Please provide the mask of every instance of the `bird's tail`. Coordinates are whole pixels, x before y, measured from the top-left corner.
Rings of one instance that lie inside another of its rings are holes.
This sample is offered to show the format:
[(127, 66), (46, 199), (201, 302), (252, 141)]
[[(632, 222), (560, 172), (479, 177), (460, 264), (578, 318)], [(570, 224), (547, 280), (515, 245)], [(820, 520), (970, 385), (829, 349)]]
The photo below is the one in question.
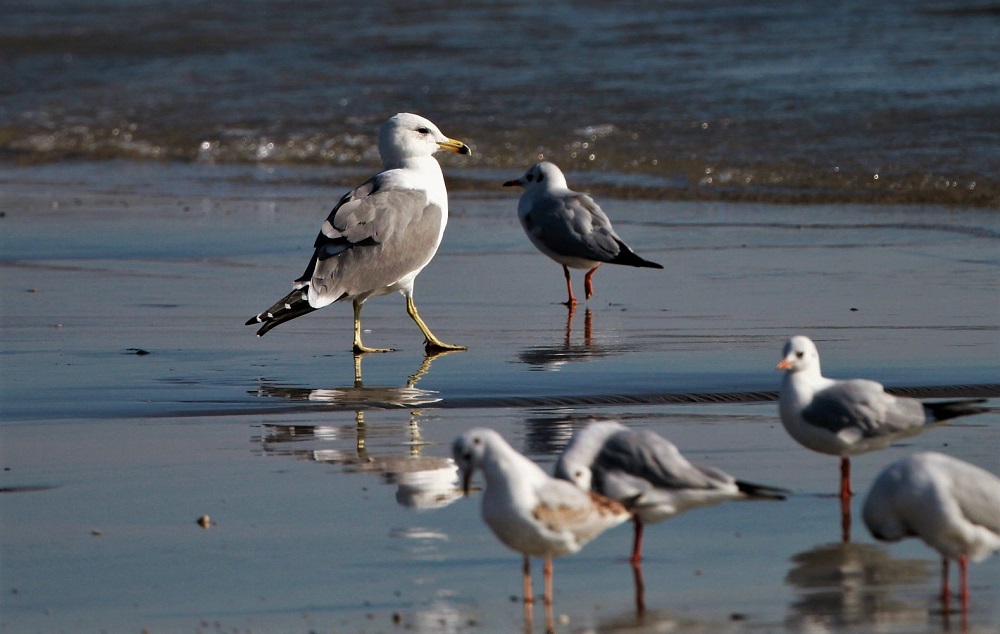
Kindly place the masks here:
[(620, 249), (618, 254), (610, 263), (630, 266), (663, 269), (664, 267), (657, 263), (650, 261), (644, 259), (638, 255), (629, 247), (621, 241), (617, 241)]
[(256, 334), (259, 338), (273, 328), (285, 322), (316, 310), (308, 302), (309, 285), (307, 284), (294, 290), (277, 302), (267, 310), (249, 319), (245, 325), (263, 324)]
[(947, 420), (958, 417), (990, 412), (991, 408), (981, 406), (981, 404), (986, 402), (986, 399), (967, 399), (963, 400), (936, 402), (923, 402), (922, 404), (925, 410), (934, 422)]
[(737, 480), (736, 484), (740, 492), (750, 498), (778, 500), (784, 500), (789, 491), (785, 489), (763, 485)]

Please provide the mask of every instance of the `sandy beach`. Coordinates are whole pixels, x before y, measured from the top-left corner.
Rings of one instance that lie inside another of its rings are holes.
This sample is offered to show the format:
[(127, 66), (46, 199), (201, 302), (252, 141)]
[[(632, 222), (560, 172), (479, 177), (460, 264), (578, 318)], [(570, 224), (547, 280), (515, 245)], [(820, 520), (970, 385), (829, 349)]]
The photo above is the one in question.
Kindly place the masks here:
[[(415, 285), (421, 314), (438, 335), (470, 349), (425, 360), (420, 338), (397, 295), (373, 300), (365, 307), (365, 341), (399, 351), (363, 357), (356, 382), (348, 306), (333, 305), (257, 339), (243, 322), (285, 292), (306, 262), (317, 225), (354, 175), (334, 173), (321, 185), (314, 169), (92, 163), (9, 169), (2, 178), (2, 423), (0, 427), (0, 630), (7, 632), (110, 631), (524, 632), (518, 556), (499, 545), (479, 519), (479, 495), (460, 500), (448, 457), (450, 439), (470, 426), (491, 426), (548, 469), (573, 429), (592, 419), (615, 419), (664, 434), (693, 460), (794, 492), (781, 503), (734, 503), (692, 512), (649, 529), (643, 566), (647, 612), (636, 615), (629, 528), (616, 529), (556, 565), (557, 631), (686, 631), (993, 632), (999, 627), (1000, 558), (971, 567), (972, 609), (966, 617), (940, 612), (937, 555), (919, 543), (877, 544), (855, 518), (850, 544), (841, 544), (836, 459), (806, 451), (787, 437), (770, 397), (781, 382), (775, 364), (786, 336), (806, 333), (819, 344), (827, 376), (863, 376), (932, 396), (984, 395), (1000, 405), (997, 262), (1000, 224), (993, 210), (936, 207), (743, 204), (604, 200), (618, 230), (639, 253), (666, 266), (664, 271), (601, 267), (593, 300), (568, 313), (561, 270), (528, 245), (514, 217), (515, 197), (488, 191), (455, 195), (443, 248)], [(862, 495), (882, 466), (915, 450), (937, 449), (997, 472), (1000, 414), (990, 413), (950, 424), (854, 461), (856, 487)]]

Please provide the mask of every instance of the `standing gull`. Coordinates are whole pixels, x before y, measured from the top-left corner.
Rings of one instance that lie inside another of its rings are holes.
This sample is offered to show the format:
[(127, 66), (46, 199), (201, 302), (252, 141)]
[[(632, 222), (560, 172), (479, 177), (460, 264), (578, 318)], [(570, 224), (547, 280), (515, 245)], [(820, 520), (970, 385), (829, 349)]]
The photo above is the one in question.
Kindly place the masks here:
[(607, 215), (589, 195), (569, 190), (564, 174), (554, 163), (540, 162), (529, 168), (522, 178), (505, 182), (503, 186), (523, 186), (525, 190), (518, 202), (518, 217), (530, 241), (543, 253), (563, 266), (568, 292), (567, 306), (578, 304), (572, 290), (569, 268), (588, 269), (585, 278), (585, 296), (588, 300), (593, 294), (592, 276), (602, 263), (609, 263), (663, 269), (662, 265), (643, 259), (632, 251), (615, 232)]
[(783, 499), (782, 490), (741, 481), (720, 470), (690, 463), (671, 442), (653, 432), (632, 430), (616, 421), (593, 423), (575, 433), (559, 458), (555, 470), (556, 477), (571, 481), (583, 490), (591, 490), (618, 501), (632, 512), (634, 525), (632, 564), (638, 566), (641, 560), (643, 525), (661, 521), (693, 508), (715, 505), (727, 500), (756, 498)]
[(942, 598), (946, 612), (949, 598), (948, 565), (950, 558), (959, 562), (961, 600), (963, 611), (969, 608), (968, 573), (968, 560), (981, 561), (994, 551), (1000, 550), (1000, 478), (981, 468), (937, 452), (921, 452), (896, 461), (881, 472), (872, 485), (863, 507), (863, 521), (876, 539), (894, 541), (913, 536), (918, 537), (942, 556)]
[(813, 451), (841, 456), (841, 474), (840, 497), (845, 506), (852, 495), (849, 456), (881, 449), (899, 439), (916, 435), (935, 423), (961, 416), (987, 412), (987, 408), (977, 406), (983, 399), (939, 402), (922, 402), (914, 398), (898, 397), (888, 394), (880, 383), (863, 379), (839, 380), (822, 377), (818, 349), (809, 338), (801, 335), (790, 338), (784, 346), (782, 359), (776, 368), (785, 371), (780, 397), (779, 410), (782, 423), (793, 439)]
[(585, 544), (605, 530), (626, 521), (630, 513), (619, 503), (599, 495), (582, 491), (570, 483), (550, 477), (535, 463), (512, 448), (498, 432), (486, 428), (475, 428), (454, 439), (452, 450), (454, 458), (459, 467), (464, 490), (468, 493), (471, 476), (478, 469), (483, 471), (485, 482), (482, 504), (482, 517), (497, 538), (507, 546), (523, 555), (524, 602), (533, 601), (529, 556), (544, 557), (544, 599), (547, 606), (552, 603), (552, 558), (576, 552)]
[(270, 308), (247, 321), (247, 325), (262, 324), (256, 335), (261, 336), (278, 325), (340, 300), (352, 300), (354, 316), (354, 349), (355, 353), (386, 352), (390, 350), (363, 346), (361, 339), (361, 309), (366, 299), (399, 291), (406, 297), (406, 311), (424, 334), (426, 351), (461, 350), (466, 347), (444, 343), (433, 334), (420, 317), (413, 300), (414, 279), (434, 256), (442, 239), (448, 217), (447, 193), (441, 168), (432, 155), (439, 150), (471, 155), (471, 150), (463, 143), (445, 136), (428, 119), (409, 113), (399, 113), (384, 123), (379, 130), (379, 150), (384, 168), (360, 186), (344, 195), (326, 219), (314, 244), (314, 253), (303, 275), (294, 282), (294, 289)]

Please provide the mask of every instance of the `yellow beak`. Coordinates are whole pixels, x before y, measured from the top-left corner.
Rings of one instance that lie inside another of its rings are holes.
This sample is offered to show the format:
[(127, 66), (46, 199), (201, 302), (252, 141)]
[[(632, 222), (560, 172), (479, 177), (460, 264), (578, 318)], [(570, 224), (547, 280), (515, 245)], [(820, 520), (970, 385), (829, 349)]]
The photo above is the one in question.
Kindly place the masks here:
[(439, 149), (459, 154), (468, 155), (472, 154), (471, 150), (464, 142), (449, 138), (445, 141), (438, 143)]

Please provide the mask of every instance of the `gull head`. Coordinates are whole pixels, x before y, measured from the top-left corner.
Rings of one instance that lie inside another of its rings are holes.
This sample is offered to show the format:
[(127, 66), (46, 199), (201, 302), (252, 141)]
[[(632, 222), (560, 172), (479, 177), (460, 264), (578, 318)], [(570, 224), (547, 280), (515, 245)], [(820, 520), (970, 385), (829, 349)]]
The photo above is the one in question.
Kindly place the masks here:
[(564, 190), (568, 189), (566, 178), (558, 166), (548, 161), (542, 161), (531, 166), (521, 178), (507, 181), (502, 186), (519, 186), (524, 187), (526, 191), (539, 190)]
[(626, 429), (624, 425), (616, 421), (602, 421), (593, 423), (575, 433), (559, 457), (554, 471), (555, 477), (569, 481), (584, 491), (590, 491), (593, 485), (593, 472), (591, 467), (610, 436)]
[(379, 152), (385, 165), (395, 165), (407, 159), (430, 156), (441, 150), (468, 155), (472, 154), (470, 149), (464, 142), (446, 137), (434, 123), (423, 117), (409, 113), (399, 113), (386, 121), (381, 127), (379, 133)]
[(472, 476), (476, 470), (482, 468), (490, 445), (498, 441), (504, 442), (501, 436), (493, 430), (484, 428), (474, 428), (455, 438), (452, 444), (452, 456), (459, 469), (462, 483), (462, 487), (464, 494), (468, 495)]
[(816, 346), (807, 336), (798, 335), (792, 337), (785, 343), (782, 353), (782, 358), (777, 365), (776, 369), (792, 373), (804, 371), (812, 371), (819, 372), (819, 355)]

